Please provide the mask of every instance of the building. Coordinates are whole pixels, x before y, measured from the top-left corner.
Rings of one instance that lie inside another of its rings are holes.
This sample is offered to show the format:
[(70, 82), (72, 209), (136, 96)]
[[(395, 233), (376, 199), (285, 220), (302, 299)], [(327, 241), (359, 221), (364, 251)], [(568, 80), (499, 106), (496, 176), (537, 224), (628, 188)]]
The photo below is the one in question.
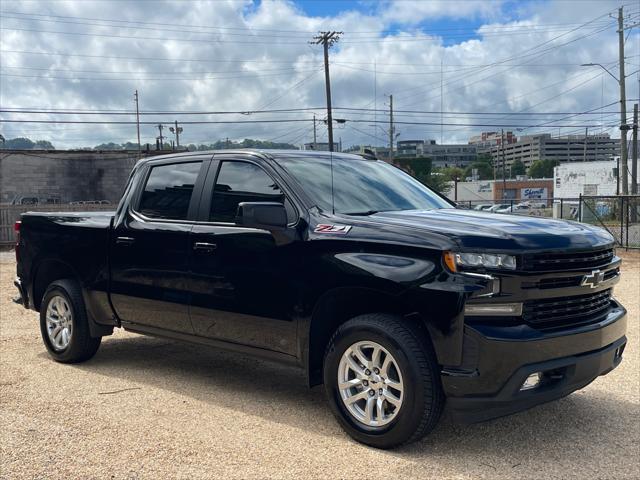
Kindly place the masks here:
[(458, 167), (463, 168), (477, 160), (477, 149), (475, 145), (461, 144), (438, 144), (433, 140), (429, 140), (423, 144), (423, 156), (431, 159), (433, 167), (443, 168), (446, 167)]
[(497, 132), (483, 132), (479, 135), (470, 137), (468, 144), (477, 146), (478, 152), (486, 152), (492, 147), (501, 145), (504, 138), (505, 145), (506, 144), (516, 143), (517, 138), (512, 131), (502, 132)]
[[(309, 142), (311, 143), (306, 143), (302, 145), (302, 150), (328, 151), (329, 151), (329, 142)], [(341, 152), (340, 143), (334, 142), (334, 146), (333, 151), (336, 152)]]
[(495, 182), (494, 187), (494, 200), (502, 200), (519, 202), (532, 201), (541, 201), (551, 199), (554, 195), (554, 179), (529, 179), (527, 180), (507, 180), (504, 182), (501, 180)]
[(451, 187), (447, 192), (447, 197), (452, 200), (460, 202), (470, 202), (474, 205), (485, 203), (492, 203), (494, 198), (494, 180), (482, 181), (460, 182), (457, 183), (457, 192), (455, 191), (455, 187), (452, 183)]
[(570, 162), (611, 160), (614, 156), (619, 155), (620, 145), (620, 139), (611, 139), (608, 134), (588, 135), (573, 135), (553, 137), (549, 134), (540, 134), (538, 135), (522, 136), (515, 142), (491, 146), (488, 151), (494, 160), (494, 164), (501, 165), (503, 156), (506, 167), (509, 168), (515, 161), (520, 160), (528, 169), (535, 160), (553, 160), (561, 163)]
[(516, 203), (530, 201), (544, 201), (553, 197), (554, 193), (554, 183), (553, 179), (538, 179), (534, 180), (507, 180), (503, 184), (502, 180), (473, 181), (471, 182), (458, 182), (456, 187), (453, 184), (447, 193), (449, 199), (462, 203), (469, 202), (471, 206), (486, 203), (497, 203), (503, 201)]
[[(393, 155), (399, 158), (424, 157), (431, 159), (433, 167), (459, 167), (463, 168), (477, 160), (477, 150), (475, 146), (466, 144), (438, 144), (433, 140), (404, 140), (396, 142), (396, 150)], [(376, 151), (381, 158), (388, 158), (388, 147), (383, 151), (377, 148)]]
[(425, 140), (403, 140), (396, 143), (396, 156), (401, 157), (409, 156), (412, 157), (416, 157), (423, 156)]
[[(566, 163), (554, 168), (554, 176), (555, 194), (557, 198), (570, 199), (576, 199), (581, 195), (599, 195), (603, 196), (612, 195), (616, 195), (618, 191), (617, 161), (599, 161), (586, 163), (581, 162), (573, 163)], [(632, 178), (629, 173), (629, 187), (631, 187)]]

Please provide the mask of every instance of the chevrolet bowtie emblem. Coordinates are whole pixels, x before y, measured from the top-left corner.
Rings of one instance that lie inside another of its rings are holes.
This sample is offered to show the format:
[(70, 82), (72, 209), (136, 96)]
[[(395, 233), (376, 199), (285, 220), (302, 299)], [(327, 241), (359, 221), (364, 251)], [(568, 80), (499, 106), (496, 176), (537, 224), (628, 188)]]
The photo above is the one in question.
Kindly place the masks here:
[(581, 284), (581, 286), (587, 286), (590, 288), (595, 288), (604, 281), (604, 272), (596, 270), (588, 274), (583, 277)]

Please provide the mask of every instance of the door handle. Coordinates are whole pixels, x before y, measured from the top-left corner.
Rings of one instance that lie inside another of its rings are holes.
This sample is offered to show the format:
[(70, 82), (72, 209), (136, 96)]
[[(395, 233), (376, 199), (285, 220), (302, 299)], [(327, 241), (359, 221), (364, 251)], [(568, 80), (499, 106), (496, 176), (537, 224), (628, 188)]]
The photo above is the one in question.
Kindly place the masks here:
[(123, 237), (116, 237), (116, 244), (127, 245), (131, 245), (135, 242), (135, 238), (130, 237), (126, 237), (122, 236)]
[(197, 251), (210, 252), (212, 252), (217, 249), (217, 245), (213, 243), (199, 242), (195, 242), (193, 245), (193, 249)]

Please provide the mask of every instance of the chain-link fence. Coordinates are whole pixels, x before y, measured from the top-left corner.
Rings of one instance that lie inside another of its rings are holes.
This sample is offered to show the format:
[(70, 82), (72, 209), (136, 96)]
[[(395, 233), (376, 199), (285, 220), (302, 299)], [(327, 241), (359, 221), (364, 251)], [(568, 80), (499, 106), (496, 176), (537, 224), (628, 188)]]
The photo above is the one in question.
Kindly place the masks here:
[(607, 229), (615, 238), (618, 245), (628, 248), (640, 248), (640, 195), (628, 195), (626, 196), (581, 196), (579, 204), (580, 208), (578, 213), (580, 221), (600, 226)]
[(608, 230), (614, 237), (618, 245), (625, 248), (640, 249), (640, 195), (628, 195), (626, 196), (582, 196), (574, 198), (552, 198), (534, 199), (525, 201), (511, 200), (483, 200), (461, 201), (457, 202), (460, 207), (474, 210), (525, 215), (578, 221), (599, 226)]

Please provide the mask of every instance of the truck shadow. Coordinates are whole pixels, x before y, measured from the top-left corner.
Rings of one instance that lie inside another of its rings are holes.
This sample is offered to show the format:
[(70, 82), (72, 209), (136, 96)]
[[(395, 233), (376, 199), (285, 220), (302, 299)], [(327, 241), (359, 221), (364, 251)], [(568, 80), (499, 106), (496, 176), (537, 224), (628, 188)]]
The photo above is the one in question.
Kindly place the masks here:
[[(347, 438), (334, 419), (326, 402), (322, 388), (308, 389), (303, 374), (295, 368), (205, 347), (140, 336), (108, 338), (93, 360), (73, 367), (127, 382), (136, 382), (144, 392), (145, 386), (171, 391), (194, 400), (240, 412), (328, 436)], [(600, 392), (592, 392), (588, 397), (579, 392), (566, 398), (509, 417), (474, 425), (458, 425), (451, 422), (446, 412), (438, 427), (422, 441), (384, 454), (418, 460), (427, 456), (432, 460), (439, 458), (444, 461), (462, 453), (471, 461), (475, 458), (493, 469), (492, 463), (503, 466), (511, 461), (513, 469), (527, 462), (544, 462), (559, 458), (588, 458), (588, 451), (601, 456), (608, 448), (616, 449), (637, 435), (620, 413), (636, 411), (637, 407), (629, 402), (610, 399)], [(120, 387), (116, 380), (114, 390)]]

